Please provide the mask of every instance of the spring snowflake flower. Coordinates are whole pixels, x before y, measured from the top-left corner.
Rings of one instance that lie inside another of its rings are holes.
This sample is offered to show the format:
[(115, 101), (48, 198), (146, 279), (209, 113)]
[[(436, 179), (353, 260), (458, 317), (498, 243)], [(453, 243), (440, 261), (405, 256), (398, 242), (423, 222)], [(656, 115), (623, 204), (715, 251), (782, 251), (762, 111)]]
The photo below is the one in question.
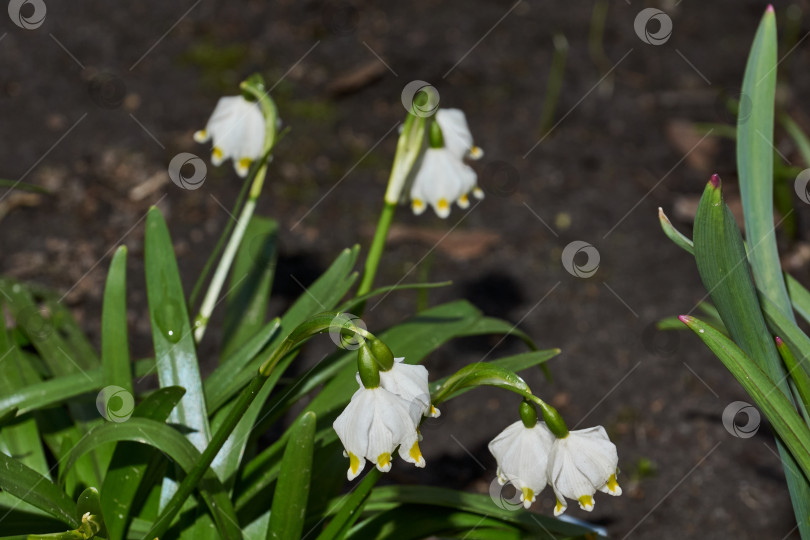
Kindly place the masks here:
[(521, 491), (520, 499), (524, 506), (527, 510), (536, 499), (536, 495), (542, 491), (548, 482), (547, 469), (548, 456), (555, 438), (544, 422), (538, 422), (531, 428), (527, 427), (521, 419), (506, 428), (488, 444), (488, 448), (497, 461), (497, 475), (499, 483), (503, 485), (509, 482)]
[(349, 404), (332, 424), (345, 449), (344, 454), (350, 461), (347, 477), (350, 481), (357, 477), (364, 468), (366, 459), (375, 464), (381, 472), (388, 472), (391, 468), (392, 453), (399, 447), (399, 454), (402, 459), (419, 467), (425, 467), (425, 462), (418, 445), (417, 425), (422, 413), (407, 400), (381, 387), (367, 388), (361, 386), (352, 397)]
[(250, 101), (241, 96), (229, 96), (220, 98), (204, 130), (197, 131), (194, 135), (195, 142), (203, 143), (213, 139), (213, 146), (211, 160), (213, 165), (218, 166), (228, 159), (232, 158), (237, 174), (241, 177), (246, 177), (253, 161), (261, 156), (265, 140), (265, 119), (257, 102)]
[(576, 499), (583, 510), (590, 511), (594, 508), (593, 496), (597, 490), (616, 496), (621, 495), (622, 491), (617, 482), (616, 477), (618, 473), (618, 456), (616, 446), (611, 442), (602, 426), (569, 432), (567, 437), (554, 440), (548, 458), (548, 477), (556, 496), (557, 501), (554, 512), (555, 516), (562, 514), (567, 508), (566, 498)]
[(411, 187), (410, 197), (414, 214), (419, 215), (425, 211), (428, 205), (432, 206), (437, 215), (443, 219), (450, 215), (450, 206), (454, 201), (462, 208), (469, 208), (469, 194), (482, 199), (485, 193), (477, 186), (477, 176), (474, 170), (464, 162), (464, 158), (477, 159), (483, 156), (483, 151), (474, 144), (464, 113), (458, 109), (440, 109), (435, 116), (435, 122), (431, 127), (431, 134), (428, 147), (425, 151)]
[(404, 357), (394, 358), (394, 363), (391, 369), (387, 371), (380, 371), (380, 383), (381, 387), (411, 403), (411, 406), (416, 406), (419, 412), (419, 417), (424, 416), (435, 418), (440, 416), (440, 411), (431, 404), (427, 370), (424, 366), (407, 364), (403, 363)]

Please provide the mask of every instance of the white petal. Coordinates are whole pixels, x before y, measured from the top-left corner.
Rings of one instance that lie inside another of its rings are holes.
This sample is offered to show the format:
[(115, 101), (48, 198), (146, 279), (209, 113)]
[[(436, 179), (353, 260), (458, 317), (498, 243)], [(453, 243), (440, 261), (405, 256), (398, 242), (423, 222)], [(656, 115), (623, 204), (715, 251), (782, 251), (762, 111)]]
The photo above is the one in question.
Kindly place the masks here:
[(440, 108), (436, 113), (435, 118), (441, 128), (445, 146), (450, 152), (460, 160), (464, 157), (468, 155), (473, 147), (473, 138), (470, 132), (464, 112), (459, 109), (444, 109)]
[(414, 422), (419, 424), (420, 418), (430, 410), (430, 395), (427, 369), (421, 365), (414, 365), (395, 362), (390, 370), (380, 372), (380, 385), (385, 389), (412, 403), (411, 410)]

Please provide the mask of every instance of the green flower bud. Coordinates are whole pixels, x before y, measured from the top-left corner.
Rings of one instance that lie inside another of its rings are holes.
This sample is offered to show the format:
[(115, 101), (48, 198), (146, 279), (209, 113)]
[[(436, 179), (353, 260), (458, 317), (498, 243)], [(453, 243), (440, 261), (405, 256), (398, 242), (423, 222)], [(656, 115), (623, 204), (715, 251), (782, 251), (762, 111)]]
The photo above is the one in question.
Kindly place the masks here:
[(538, 418), (536, 410), (534, 406), (530, 402), (523, 400), (520, 405), (519, 411), (521, 419), (525, 427), (529, 428), (533, 428), (537, 423)]
[(430, 122), (429, 135), (429, 144), (431, 148), (444, 148), (444, 139), (441, 128), (436, 120)]
[(364, 342), (362, 346), (358, 349), (358, 370), (363, 386), (367, 389), (377, 388), (380, 384), (380, 380), (378, 363), (369, 346)]
[(558, 438), (562, 439), (568, 437), (568, 429), (563, 419), (556, 410), (556, 409), (545, 403), (542, 403), (541, 408), (543, 419), (546, 423), (550, 431)]
[(388, 371), (393, 367), (394, 361), (394, 357), (392, 352), (386, 344), (377, 338), (373, 338), (365, 342), (368, 346), (372, 355), (380, 371)]

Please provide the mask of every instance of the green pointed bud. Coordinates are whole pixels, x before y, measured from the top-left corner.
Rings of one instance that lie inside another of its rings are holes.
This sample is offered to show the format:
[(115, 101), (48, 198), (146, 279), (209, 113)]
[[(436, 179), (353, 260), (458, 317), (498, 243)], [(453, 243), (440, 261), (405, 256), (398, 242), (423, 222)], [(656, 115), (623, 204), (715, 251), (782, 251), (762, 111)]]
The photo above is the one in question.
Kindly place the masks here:
[(537, 423), (538, 418), (536, 410), (534, 406), (529, 402), (524, 400), (520, 405), (519, 412), (522, 421), (525, 427), (529, 428), (533, 428)]
[(431, 148), (444, 148), (444, 141), (442, 132), (441, 128), (435, 120), (430, 123), (429, 140), (429, 144)]
[(394, 357), (392, 352), (386, 344), (377, 338), (373, 338), (366, 341), (372, 355), (380, 371), (388, 371), (393, 367), (394, 361)]
[(377, 388), (380, 384), (380, 380), (378, 363), (367, 343), (364, 343), (358, 350), (358, 370), (363, 386), (367, 389)]
[(550, 431), (558, 438), (566, 438), (568, 435), (568, 429), (564, 421), (556, 409), (545, 403), (542, 403), (541, 408), (543, 419)]

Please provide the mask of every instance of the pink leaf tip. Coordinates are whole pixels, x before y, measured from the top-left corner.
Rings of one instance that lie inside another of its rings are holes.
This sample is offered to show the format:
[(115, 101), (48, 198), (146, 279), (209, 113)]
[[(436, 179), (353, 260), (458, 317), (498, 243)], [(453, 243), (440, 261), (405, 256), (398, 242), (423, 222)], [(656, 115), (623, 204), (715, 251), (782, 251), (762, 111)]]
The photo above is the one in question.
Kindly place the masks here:
[(678, 318), (680, 321), (686, 324), (687, 324), (692, 321), (690, 320), (692, 319), (690, 316), (686, 315), (682, 315), (678, 316)]
[(710, 181), (710, 182), (714, 188), (718, 188), (720, 185), (720, 180), (721, 182), (719, 175), (715, 173), (711, 176)]
[(776, 346), (779, 347), (783, 346), (784, 342), (783, 341), (780, 337), (776, 336), (775, 338)]
[(767, 9), (766, 7), (766, 12), (768, 13), (772, 13), (774, 12), (774, 8), (772, 4), (768, 4)]

